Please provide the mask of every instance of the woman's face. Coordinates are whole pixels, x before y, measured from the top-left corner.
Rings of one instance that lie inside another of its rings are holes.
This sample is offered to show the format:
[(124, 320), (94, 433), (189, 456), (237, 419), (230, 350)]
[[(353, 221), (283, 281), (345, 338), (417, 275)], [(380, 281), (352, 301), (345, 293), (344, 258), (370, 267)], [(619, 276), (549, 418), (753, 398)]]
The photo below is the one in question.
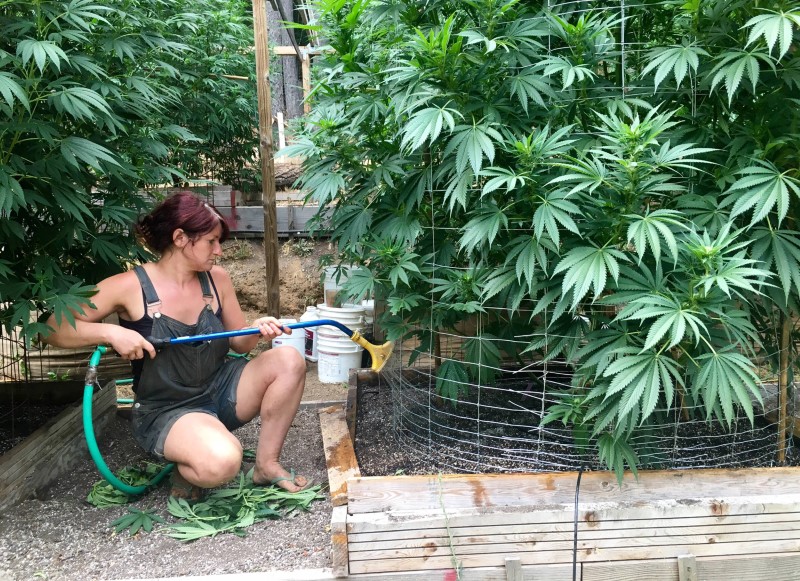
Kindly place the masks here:
[(187, 244), (184, 248), (184, 252), (197, 263), (198, 270), (211, 270), (217, 260), (222, 254), (222, 250), (220, 240), (222, 233), (222, 227), (218, 225), (210, 232), (202, 235)]

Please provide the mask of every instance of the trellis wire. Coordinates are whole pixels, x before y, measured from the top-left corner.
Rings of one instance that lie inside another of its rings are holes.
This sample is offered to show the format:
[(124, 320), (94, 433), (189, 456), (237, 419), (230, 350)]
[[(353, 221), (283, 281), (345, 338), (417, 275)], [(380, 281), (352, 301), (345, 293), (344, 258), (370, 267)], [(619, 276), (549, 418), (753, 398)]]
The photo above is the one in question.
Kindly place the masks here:
[[(437, 394), (436, 367), (448, 360), (461, 361), (460, 352), (465, 340), (487, 341), (480, 332), (492, 314), (477, 313), (474, 332), (433, 329), (433, 314), (427, 323), (441, 351), (430, 350), (408, 363), (411, 352), (419, 346), (411, 340), (400, 345), (393, 364), (384, 369), (383, 375), (390, 386), (393, 405), (393, 428), (400, 443), (417, 453), (423, 453), (443, 471), (483, 473), (506, 472), (555, 471), (603, 468), (595, 452), (578, 447), (572, 429), (558, 422), (541, 425), (548, 408), (559, 401), (557, 395), (571, 388), (570, 369), (563, 361), (540, 362), (530, 359), (520, 366), (501, 365), (496, 371), (498, 379), (493, 385), (464, 384), (457, 402)], [(729, 428), (707, 419), (706, 410), (677, 405), (655, 411), (663, 420), (658, 427), (638, 432), (631, 443), (638, 450), (642, 467), (674, 469), (773, 465), (776, 460), (778, 433), (773, 422), (763, 418), (778, 416), (777, 378), (771, 378), (774, 387), (765, 378), (764, 405), (755, 404), (757, 420), (753, 426), (742, 411)], [(620, 36), (615, 42), (623, 64), (631, 53), (645, 47), (626, 39), (626, 23), (635, 8), (643, 5), (618, 0)], [(652, 87), (640, 86), (622, 70), (619, 89), (619, 100), (642, 96), (652, 96)], [(540, 328), (512, 340), (523, 350), (534, 337), (550, 342), (560, 338), (548, 332), (545, 320)], [(548, 2), (548, 8), (575, 13), (587, 11), (585, 2)], [(434, 223), (432, 210), (430, 235), (435, 248), (437, 232), (446, 232), (446, 227)], [(690, 78), (692, 115), (699, 95), (694, 79)], [(529, 320), (531, 313), (523, 310), (514, 315), (522, 320)], [(432, 277), (443, 266), (431, 262)], [(430, 289), (431, 314), (437, 305)], [(430, 192), (432, 209), (437, 203), (433, 196), (444, 192)], [(790, 418), (795, 413), (790, 399)]]

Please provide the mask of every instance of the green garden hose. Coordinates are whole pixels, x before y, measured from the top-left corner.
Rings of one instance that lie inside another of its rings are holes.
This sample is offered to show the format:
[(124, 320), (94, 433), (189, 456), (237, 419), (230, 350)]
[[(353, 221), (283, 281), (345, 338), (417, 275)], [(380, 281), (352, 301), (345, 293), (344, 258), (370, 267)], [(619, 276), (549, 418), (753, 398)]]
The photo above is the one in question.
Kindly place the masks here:
[(146, 484), (138, 486), (133, 486), (123, 482), (113, 474), (102, 457), (98, 447), (94, 431), (92, 415), (92, 401), (95, 387), (99, 385), (97, 378), (97, 369), (101, 357), (106, 351), (106, 347), (98, 346), (91, 356), (85, 379), (82, 412), (84, 432), (90, 455), (102, 476), (115, 488), (129, 495), (140, 495), (158, 484), (173, 468), (175, 464), (168, 464)]

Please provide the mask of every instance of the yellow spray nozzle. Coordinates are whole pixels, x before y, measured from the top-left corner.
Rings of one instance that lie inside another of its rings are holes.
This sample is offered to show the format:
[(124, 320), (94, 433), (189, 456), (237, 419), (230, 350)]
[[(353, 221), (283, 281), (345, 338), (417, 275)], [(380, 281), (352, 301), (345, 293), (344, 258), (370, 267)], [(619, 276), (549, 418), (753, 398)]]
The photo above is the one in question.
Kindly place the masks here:
[(394, 342), (389, 341), (379, 346), (371, 343), (362, 336), (359, 331), (354, 331), (350, 339), (354, 342), (363, 347), (370, 353), (372, 361), (371, 369), (376, 372), (380, 372), (389, 359), (393, 350)]

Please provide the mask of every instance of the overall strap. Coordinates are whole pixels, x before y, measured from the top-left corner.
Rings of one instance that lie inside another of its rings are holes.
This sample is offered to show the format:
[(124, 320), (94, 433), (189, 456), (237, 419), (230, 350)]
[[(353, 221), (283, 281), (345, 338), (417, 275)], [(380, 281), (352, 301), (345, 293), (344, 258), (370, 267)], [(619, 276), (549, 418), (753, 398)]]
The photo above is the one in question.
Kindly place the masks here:
[(209, 280), (209, 274), (204, 271), (199, 271), (198, 275), (204, 300), (209, 308), (212, 304), (213, 300), (213, 295), (211, 290), (211, 286)]
[(157, 307), (160, 307), (161, 302), (151, 281), (145, 270), (141, 265), (134, 266), (134, 271), (142, 286), (146, 308), (146, 314), (152, 317), (153, 312), (158, 312)]

